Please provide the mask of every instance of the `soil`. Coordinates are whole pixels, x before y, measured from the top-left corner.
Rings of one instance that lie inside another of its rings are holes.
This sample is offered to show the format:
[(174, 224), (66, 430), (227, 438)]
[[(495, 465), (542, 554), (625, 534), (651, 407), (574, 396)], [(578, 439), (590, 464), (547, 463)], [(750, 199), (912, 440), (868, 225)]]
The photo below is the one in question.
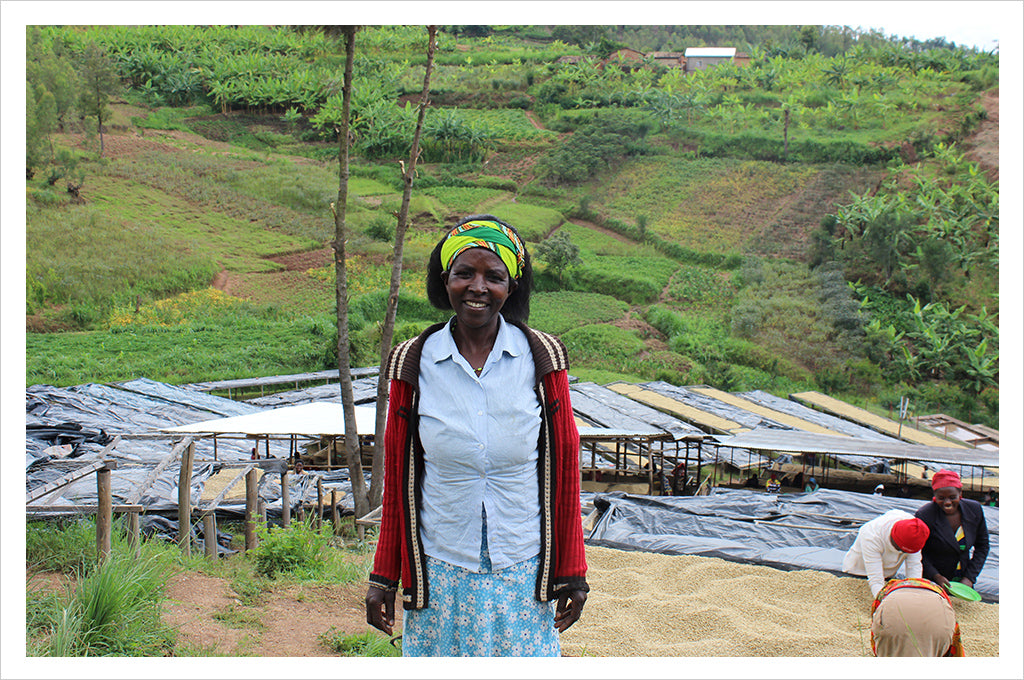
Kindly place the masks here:
[[(866, 580), (810, 570), (786, 571), (706, 557), (635, 552), (587, 546), (589, 595), (581, 620), (561, 636), (563, 657), (870, 657), (869, 627), (871, 601)], [(177, 629), (179, 655), (250, 657), (341, 657), (319, 639), (326, 633), (332, 637), (369, 632), (363, 605), (366, 584), (328, 585), (282, 585), (260, 595), (255, 602), (242, 602), (227, 580), (185, 571), (168, 582), (163, 620)], [(952, 601), (969, 657), (999, 657), (999, 604)], [(28, 588), (63, 589), (66, 579), (51, 573), (30, 576)], [(401, 630), (401, 610), (396, 612), (396, 632)]]
[(164, 620), (178, 630), (179, 647), (185, 645), (211, 655), (235, 655), (269, 657), (295, 657), (340, 656), (321, 642), (320, 636), (332, 630), (344, 634), (364, 633), (367, 628), (362, 603), (366, 587), (362, 583), (335, 586), (299, 585), (276, 589), (259, 597), (255, 605), (244, 605), (224, 579), (189, 572), (175, 576), (168, 585)]

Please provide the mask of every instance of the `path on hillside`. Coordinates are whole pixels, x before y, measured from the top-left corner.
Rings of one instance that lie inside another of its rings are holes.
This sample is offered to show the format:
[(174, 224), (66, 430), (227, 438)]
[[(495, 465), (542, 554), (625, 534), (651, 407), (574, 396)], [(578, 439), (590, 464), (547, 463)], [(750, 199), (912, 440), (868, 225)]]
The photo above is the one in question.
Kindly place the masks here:
[(977, 131), (964, 140), (965, 154), (969, 160), (976, 162), (989, 179), (993, 182), (999, 180), (999, 87), (983, 94), (980, 100), (981, 105), (985, 108), (987, 115), (986, 119), (981, 121)]

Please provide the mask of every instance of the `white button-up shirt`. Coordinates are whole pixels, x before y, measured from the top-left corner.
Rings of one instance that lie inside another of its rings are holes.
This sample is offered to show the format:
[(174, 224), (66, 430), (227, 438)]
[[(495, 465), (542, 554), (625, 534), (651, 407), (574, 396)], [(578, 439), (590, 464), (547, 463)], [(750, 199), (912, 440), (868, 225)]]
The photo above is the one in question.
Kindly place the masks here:
[(922, 578), (921, 551), (909, 554), (902, 552), (892, 544), (890, 539), (892, 527), (896, 522), (915, 518), (910, 513), (897, 509), (892, 509), (862, 525), (853, 544), (844, 555), (843, 570), (856, 575), (866, 576), (873, 596), (877, 596), (878, 592), (884, 587), (886, 580), (894, 577), (902, 564), (905, 570), (906, 578)]
[(536, 556), (540, 549), (540, 513), (537, 465), (541, 407), (534, 388), (536, 368), (524, 332), (501, 319), (495, 343), (479, 377), (458, 350), (449, 326), (429, 336), (423, 346), (420, 363), (419, 434), (424, 450), (421, 515), (421, 535), (426, 555), (475, 572), (480, 572), (482, 512), (486, 508), (488, 550), (493, 569), (500, 569)]

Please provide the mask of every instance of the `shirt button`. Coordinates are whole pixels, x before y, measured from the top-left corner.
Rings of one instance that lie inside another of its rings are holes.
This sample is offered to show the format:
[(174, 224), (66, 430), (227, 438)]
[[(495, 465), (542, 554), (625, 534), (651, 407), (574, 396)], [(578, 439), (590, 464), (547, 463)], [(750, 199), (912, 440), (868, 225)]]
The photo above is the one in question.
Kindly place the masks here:
[(483, 416), (484, 414), (485, 413), (481, 410), (480, 409), (477, 413), (478, 416)]

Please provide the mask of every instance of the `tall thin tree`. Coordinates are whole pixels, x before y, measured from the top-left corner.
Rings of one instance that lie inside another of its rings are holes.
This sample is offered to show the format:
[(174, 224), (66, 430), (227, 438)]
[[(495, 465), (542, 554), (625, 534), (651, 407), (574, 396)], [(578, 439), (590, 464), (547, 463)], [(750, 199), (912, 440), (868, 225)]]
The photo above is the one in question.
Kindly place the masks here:
[(344, 73), (342, 115), (339, 124), (339, 188), (336, 202), (332, 207), (335, 224), (335, 238), (332, 244), (335, 256), (337, 336), (337, 349), (339, 380), (345, 425), (345, 450), (353, 497), (355, 517), (363, 517), (369, 510), (369, 500), (363, 475), (361, 457), (354, 405), (354, 396), (350, 365), (350, 346), (348, 330), (348, 296), (347, 273), (345, 258), (347, 199), (348, 192), (350, 141), (349, 126), (351, 103), (356, 26), (342, 26), (342, 32), (345, 42), (346, 56)]
[(408, 225), (408, 213), (416, 165), (420, 152), (420, 139), (426, 111), (429, 104), (429, 89), (435, 51), (437, 26), (427, 26), (428, 39), (427, 56), (423, 86), (418, 108), (418, 115), (408, 163), (402, 164), (403, 196), (397, 223), (388, 303), (381, 338), (381, 360), (377, 389), (375, 431), (371, 478), (370, 500), (373, 507), (379, 506), (382, 498), (384, 461), (383, 444), (387, 410), (388, 385), (384, 372), (392, 341), (398, 303), (398, 295), (401, 282), (404, 238)]

